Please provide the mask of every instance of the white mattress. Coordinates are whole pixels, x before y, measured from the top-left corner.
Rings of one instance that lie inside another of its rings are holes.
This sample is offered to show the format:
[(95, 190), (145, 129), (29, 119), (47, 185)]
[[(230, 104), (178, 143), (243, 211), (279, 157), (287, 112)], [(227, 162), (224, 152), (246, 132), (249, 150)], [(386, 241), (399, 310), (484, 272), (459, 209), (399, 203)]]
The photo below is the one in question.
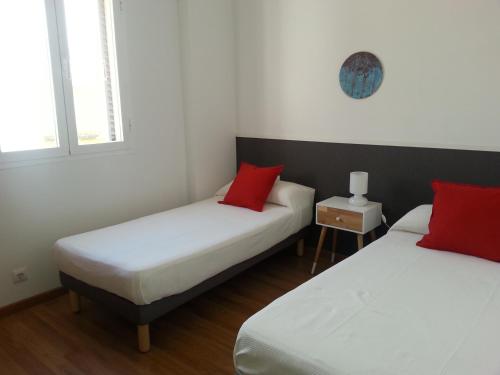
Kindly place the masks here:
[(259, 254), (310, 224), (312, 217), (312, 206), (294, 209), (267, 203), (263, 212), (255, 212), (247, 209), (217, 204), (218, 196), (196, 203), (114, 226), (61, 239), (55, 244), (55, 257), (60, 270), (80, 280), (118, 295), (139, 305), (148, 304), (162, 298), (183, 292), (233, 265)]
[(294, 374), (363, 375), (496, 375), (500, 374), (500, 264), (464, 255), (422, 249), (414, 245), (421, 235), (399, 232), (391, 233), (351, 257), (275, 301), (245, 322), (239, 333), (234, 352), (235, 366), (238, 374), (269, 375)]

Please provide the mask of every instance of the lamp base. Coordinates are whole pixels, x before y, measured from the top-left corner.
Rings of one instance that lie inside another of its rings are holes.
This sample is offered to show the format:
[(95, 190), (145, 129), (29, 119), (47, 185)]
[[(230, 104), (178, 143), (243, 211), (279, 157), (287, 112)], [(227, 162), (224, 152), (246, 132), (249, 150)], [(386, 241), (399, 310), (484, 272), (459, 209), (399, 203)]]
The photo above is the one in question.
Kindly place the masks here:
[(355, 206), (362, 207), (360, 206), (365, 206), (368, 202), (367, 198), (366, 198), (362, 195), (355, 195), (350, 198), (349, 199), (349, 204)]

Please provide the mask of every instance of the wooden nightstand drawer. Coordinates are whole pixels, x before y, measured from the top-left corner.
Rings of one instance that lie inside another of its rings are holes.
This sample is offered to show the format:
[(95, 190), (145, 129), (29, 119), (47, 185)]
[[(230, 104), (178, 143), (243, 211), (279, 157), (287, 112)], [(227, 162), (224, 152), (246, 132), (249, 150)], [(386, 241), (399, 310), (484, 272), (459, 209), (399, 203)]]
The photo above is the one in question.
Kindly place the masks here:
[(363, 214), (358, 212), (348, 211), (340, 209), (321, 206), (317, 206), (317, 223), (321, 224), (354, 231), (359, 232), (363, 231)]

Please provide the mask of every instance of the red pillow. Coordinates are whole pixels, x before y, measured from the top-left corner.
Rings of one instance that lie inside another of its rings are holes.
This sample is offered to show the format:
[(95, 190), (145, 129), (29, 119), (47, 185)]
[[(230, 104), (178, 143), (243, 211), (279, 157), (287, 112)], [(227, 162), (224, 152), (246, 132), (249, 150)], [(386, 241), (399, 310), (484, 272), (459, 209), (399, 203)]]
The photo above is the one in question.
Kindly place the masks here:
[(434, 181), (432, 185), (435, 194), (432, 214), (429, 225), (429, 234), (424, 236), (416, 245), (431, 249), (455, 252), (487, 259), (498, 262), (500, 261), (500, 187), (483, 187), (471, 185), (457, 184), (438, 181)]
[(224, 198), (224, 199), (218, 203), (247, 208), (261, 212), (268, 196), (272, 189), (277, 177), (283, 170), (283, 165), (271, 167), (260, 168), (254, 165), (242, 162), (237, 175)]

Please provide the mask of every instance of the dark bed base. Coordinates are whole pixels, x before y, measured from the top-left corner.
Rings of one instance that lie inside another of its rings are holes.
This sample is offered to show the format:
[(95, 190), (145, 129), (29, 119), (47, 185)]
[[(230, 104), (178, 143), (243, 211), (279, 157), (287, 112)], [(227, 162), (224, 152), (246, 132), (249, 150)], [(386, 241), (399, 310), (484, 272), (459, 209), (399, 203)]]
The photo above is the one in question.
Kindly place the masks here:
[(298, 242), (297, 252), (299, 256), (303, 250), (303, 240), (307, 231), (310, 228), (305, 228), (294, 234), (262, 253), (254, 257), (233, 266), (206, 280), (186, 291), (182, 293), (164, 298), (147, 305), (137, 305), (123, 298), (102, 289), (90, 285), (60, 271), (60, 280), (62, 285), (66, 288), (70, 290), (70, 301), (74, 312), (79, 311), (78, 295), (84, 296), (91, 300), (96, 302), (121, 315), (128, 320), (138, 326), (139, 350), (143, 352), (149, 351), (149, 323), (188, 301), (226, 281), (261, 261)]

